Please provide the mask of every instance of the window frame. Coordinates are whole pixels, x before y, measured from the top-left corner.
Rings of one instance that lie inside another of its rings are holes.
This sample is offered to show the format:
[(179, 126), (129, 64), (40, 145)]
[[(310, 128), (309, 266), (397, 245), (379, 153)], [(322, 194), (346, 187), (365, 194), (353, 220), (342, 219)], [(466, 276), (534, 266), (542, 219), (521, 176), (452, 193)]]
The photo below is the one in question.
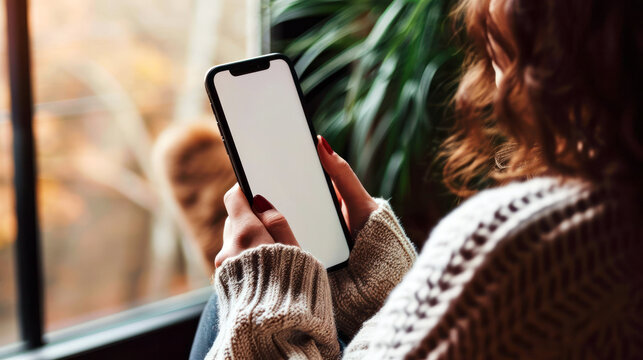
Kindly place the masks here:
[[(201, 313), (212, 291), (209, 287), (193, 291), (75, 326), (44, 334), (44, 296), (41, 249), (37, 202), (37, 167), (33, 126), (34, 105), (33, 101), (29, 25), (29, 10), (27, 0), (6, 0), (7, 44), (13, 149), (15, 216), (16, 220), (15, 259), (19, 342), (0, 347), (0, 359), (38, 359), (105, 358), (120, 354), (145, 356), (150, 354), (169, 355), (164, 349), (159, 349), (159, 344), (173, 343), (177, 352), (177, 343), (183, 349), (190, 344)], [(270, 0), (247, 0), (248, 10), (247, 17), (257, 19), (248, 29), (256, 34), (258, 40), (249, 45), (250, 52), (267, 53), (270, 49)], [(172, 340), (160, 343), (158, 339)]]

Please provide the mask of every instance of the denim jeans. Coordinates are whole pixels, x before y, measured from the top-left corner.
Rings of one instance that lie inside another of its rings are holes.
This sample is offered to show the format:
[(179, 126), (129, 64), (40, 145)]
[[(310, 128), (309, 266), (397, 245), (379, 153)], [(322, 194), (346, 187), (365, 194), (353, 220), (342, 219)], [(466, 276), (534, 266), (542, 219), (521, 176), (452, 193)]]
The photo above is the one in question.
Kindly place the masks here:
[(193, 342), (189, 358), (189, 360), (203, 360), (213, 343), (218, 333), (218, 311), (216, 294), (213, 293), (206, 304), (200, 318), (197, 330)]
[[(201, 315), (190, 353), (189, 360), (203, 360), (213, 343), (218, 333), (218, 316), (217, 299), (216, 294), (213, 294), (207, 302)], [(340, 347), (340, 351), (343, 351), (346, 345), (339, 337), (338, 340)]]

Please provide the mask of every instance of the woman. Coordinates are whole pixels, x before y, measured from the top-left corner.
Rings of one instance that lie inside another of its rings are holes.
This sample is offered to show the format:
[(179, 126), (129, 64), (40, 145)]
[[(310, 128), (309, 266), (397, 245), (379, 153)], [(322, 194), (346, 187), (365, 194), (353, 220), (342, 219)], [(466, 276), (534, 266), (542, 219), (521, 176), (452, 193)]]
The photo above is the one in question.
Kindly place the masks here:
[(633, 0), (589, 1), (465, 0), (458, 6), (472, 44), (455, 102), (457, 119), (454, 133), (444, 146), (446, 183), (461, 196), (473, 195), (470, 184), (484, 176), (495, 180), (498, 186), (475, 195), (439, 223), (418, 256), (385, 200), (371, 198), (343, 159), (320, 136), (317, 149), (323, 165), (335, 183), (347, 222), (356, 240), (347, 268), (328, 274), (320, 263), (299, 247), (284, 217), (261, 196), (255, 197), (252, 209), (236, 185), (223, 198), (229, 216), (224, 229), (224, 244), (216, 259), (215, 287), (219, 303), (206, 309), (192, 355), (209, 350), (205, 358), (336, 358), (343, 354), (344, 358), (643, 358), (643, 285), (639, 258), (642, 248), (641, 195), (637, 185), (643, 157), (640, 96), (643, 43), (640, 5)]

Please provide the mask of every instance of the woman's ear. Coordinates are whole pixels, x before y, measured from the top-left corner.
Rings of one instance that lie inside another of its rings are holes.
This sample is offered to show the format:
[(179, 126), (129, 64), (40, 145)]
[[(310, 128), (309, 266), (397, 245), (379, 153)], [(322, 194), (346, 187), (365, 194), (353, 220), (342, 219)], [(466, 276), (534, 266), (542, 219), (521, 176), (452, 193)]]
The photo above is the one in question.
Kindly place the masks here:
[(502, 80), (503, 74), (502, 70), (500, 68), (495, 62), (496, 61), (492, 61), (492, 66), (494, 70), (495, 74), (495, 79), (496, 87), (499, 87)]

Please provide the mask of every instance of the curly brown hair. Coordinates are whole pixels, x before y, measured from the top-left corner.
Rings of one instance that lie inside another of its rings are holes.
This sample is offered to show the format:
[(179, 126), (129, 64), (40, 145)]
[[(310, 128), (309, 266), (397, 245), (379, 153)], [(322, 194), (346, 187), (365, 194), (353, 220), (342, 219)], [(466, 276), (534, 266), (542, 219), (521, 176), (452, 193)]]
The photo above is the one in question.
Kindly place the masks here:
[[(447, 186), (458, 195), (468, 196), (476, 192), (480, 179), (492, 179), (497, 184), (549, 173), (583, 177), (595, 181), (633, 180), (641, 174), (643, 159), (643, 134), (641, 120), (641, 68), (643, 64), (643, 36), (640, 0), (462, 0), (453, 12), (464, 24), (470, 43), (461, 80), (455, 98), (455, 131), (445, 142), (442, 153), (445, 159), (444, 178)], [(494, 81), (493, 62), (501, 65), (503, 76), (497, 87)]]

